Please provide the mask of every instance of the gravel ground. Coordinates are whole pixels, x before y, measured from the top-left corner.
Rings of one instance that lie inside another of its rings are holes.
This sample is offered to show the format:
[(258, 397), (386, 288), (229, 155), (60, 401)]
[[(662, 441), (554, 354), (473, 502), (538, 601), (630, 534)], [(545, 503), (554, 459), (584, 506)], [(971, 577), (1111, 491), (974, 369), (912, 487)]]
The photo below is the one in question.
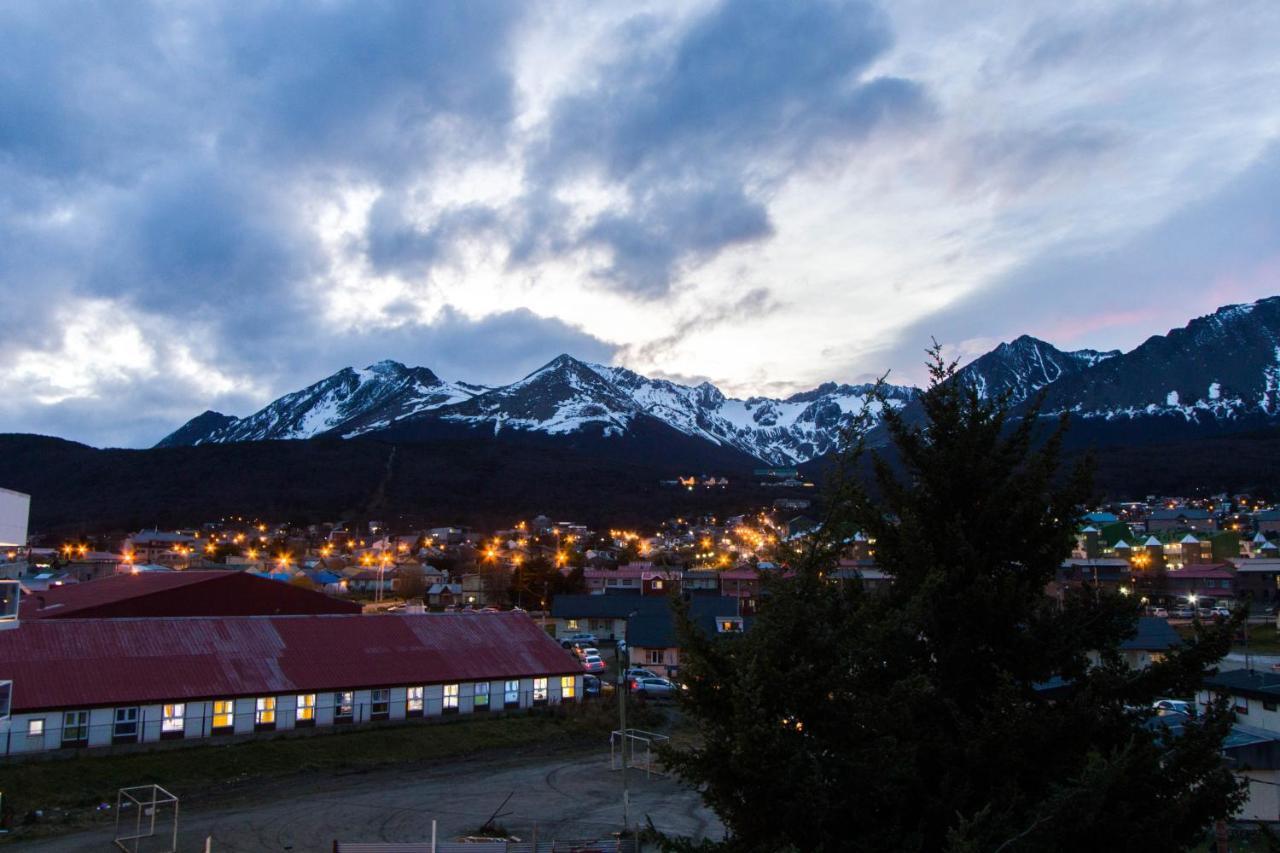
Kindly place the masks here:
[[(201, 851), (206, 836), (213, 836), (213, 851), (329, 851), (334, 841), (428, 841), (433, 818), (443, 839), (474, 831), (511, 795), (498, 822), (518, 837), (529, 838), (536, 822), (540, 840), (605, 837), (622, 826), (621, 773), (610, 770), (607, 747), (594, 753), (520, 759), (485, 759), (472, 762), (453, 762), (417, 769), (405, 768), (292, 780), (275, 787), (241, 796), (236, 803), (182, 802), (178, 851)], [(650, 818), (660, 830), (699, 838), (720, 836), (722, 827), (696, 794), (674, 780), (633, 770), (631, 774), (632, 822)], [(18, 849), (73, 853), (111, 849), (112, 832), (97, 830), (19, 845)]]

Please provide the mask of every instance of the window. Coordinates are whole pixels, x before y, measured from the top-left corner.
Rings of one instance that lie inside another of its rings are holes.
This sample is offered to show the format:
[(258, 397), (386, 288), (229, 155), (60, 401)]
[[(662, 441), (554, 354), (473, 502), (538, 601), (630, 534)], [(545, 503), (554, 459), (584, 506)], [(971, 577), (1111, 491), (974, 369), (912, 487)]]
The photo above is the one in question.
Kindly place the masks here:
[(215, 700), (213, 703), (212, 726), (213, 730), (226, 729), (231, 729), (234, 725), (234, 700)]
[(113, 742), (133, 742), (137, 740), (138, 734), (138, 727), (139, 707), (134, 707), (114, 709)]
[(504, 697), (504, 703), (505, 707), (514, 707), (519, 705), (520, 701), (519, 680), (509, 680), (505, 682)]
[(654, 579), (652, 582), (652, 589), (657, 590), (663, 589), (663, 581), (660, 579)]
[(575, 696), (575, 676), (563, 676), (561, 679), (561, 695), (563, 700), (572, 700)]
[(28, 720), (27, 727), (27, 737), (42, 737), (44, 734), (44, 726), (45, 722), (44, 718), (37, 718)]
[(296, 725), (303, 726), (314, 725), (316, 698), (315, 694), (304, 694), (298, 696), (296, 702)]
[(254, 723), (256, 728), (275, 728), (276, 706), (276, 701), (275, 697), (260, 697), (256, 699)]
[(548, 678), (535, 678), (533, 681), (533, 701), (535, 704), (540, 703), (546, 703), (548, 696)]
[(162, 710), (161, 737), (176, 737), (183, 735), (185, 720), (185, 703), (164, 704)]
[(352, 722), (354, 715), (354, 694), (350, 691), (338, 692), (334, 694), (334, 716), (336, 722)]
[(370, 710), (372, 719), (386, 719), (389, 717), (390, 703), (390, 689), (375, 689), (371, 691), (371, 701)]
[(474, 684), (474, 701), (473, 703), (475, 710), (488, 710), (490, 705), (490, 685), (487, 681)]
[(89, 733), (89, 711), (66, 711), (64, 715), (61, 742), (63, 746), (82, 746), (87, 745)]
[(422, 715), (424, 707), (424, 689), (421, 685), (407, 688), (406, 710), (410, 716)]
[(743, 623), (741, 618), (737, 617), (722, 617), (717, 620), (717, 628), (720, 633), (739, 633), (743, 631)]
[(566, 622), (566, 629), (575, 631), (579, 630), (579, 619), (568, 619)]
[(662, 664), (663, 660), (663, 650), (658, 649), (648, 650), (648, 664)]
[(459, 685), (455, 684), (443, 685), (443, 709), (446, 713), (451, 711), (456, 712), (458, 709)]

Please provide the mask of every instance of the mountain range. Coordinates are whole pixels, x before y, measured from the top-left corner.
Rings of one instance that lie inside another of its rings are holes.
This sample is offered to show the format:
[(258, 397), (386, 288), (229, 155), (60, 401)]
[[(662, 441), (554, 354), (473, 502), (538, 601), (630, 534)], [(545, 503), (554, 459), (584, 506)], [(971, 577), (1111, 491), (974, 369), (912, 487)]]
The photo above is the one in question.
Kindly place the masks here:
[[(207, 410), (159, 442), (160, 447), (272, 440), (371, 435), (404, 440), (467, 430), (477, 435), (535, 433), (550, 437), (589, 433), (621, 439), (643, 422), (743, 454), (764, 464), (794, 465), (822, 457), (839, 444), (842, 429), (864, 409), (875, 422), (881, 404), (871, 398), (872, 386), (829, 383), (786, 397), (729, 398), (711, 383), (688, 385), (645, 377), (624, 367), (599, 365), (562, 355), (516, 382), (498, 387), (444, 380), (428, 369), (385, 360), (361, 370), (347, 368), (304, 389), (286, 395), (243, 419)], [(1007, 394), (1015, 405), (1025, 405), (1043, 390), (1042, 417), (1071, 411), (1083, 437), (1140, 443), (1144, 433), (1163, 438), (1232, 432), (1269, 425), (1280, 415), (1280, 296), (1226, 307), (1161, 336), (1154, 336), (1131, 351), (1062, 350), (1026, 334), (999, 346), (964, 366), (956, 376), (984, 396)], [(888, 404), (912, 414), (919, 389), (889, 384), (882, 389)]]

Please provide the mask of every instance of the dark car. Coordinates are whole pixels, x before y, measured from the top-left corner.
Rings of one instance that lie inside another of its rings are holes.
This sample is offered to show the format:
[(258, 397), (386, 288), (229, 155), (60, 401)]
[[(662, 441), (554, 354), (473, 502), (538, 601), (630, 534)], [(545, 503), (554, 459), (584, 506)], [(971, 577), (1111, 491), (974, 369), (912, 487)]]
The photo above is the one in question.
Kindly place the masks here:
[(602, 692), (602, 684), (601, 679), (594, 675), (588, 674), (583, 676), (583, 692), (586, 697), (600, 696)]
[(633, 693), (652, 699), (664, 699), (673, 697), (677, 689), (675, 684), (667, 679), (655, 677), (651, 678), (640, 677), (631, 680), (631, 688)]

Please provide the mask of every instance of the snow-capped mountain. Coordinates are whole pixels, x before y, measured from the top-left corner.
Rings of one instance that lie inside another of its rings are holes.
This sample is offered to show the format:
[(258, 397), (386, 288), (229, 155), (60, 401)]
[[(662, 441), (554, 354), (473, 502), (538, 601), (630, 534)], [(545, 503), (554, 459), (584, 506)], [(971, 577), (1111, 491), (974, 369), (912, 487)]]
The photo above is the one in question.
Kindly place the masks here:
[[(493, 388), (439, 379), (432, 371), (385, 360), (361, 371), (348, 368), (305, 389), (283, 397), (244, 419), (206, 411), (163, 440), (161, 446), (386, 433), (394, 440), (426, 435), (432, 425), (499, 435), (513, 431), (560, 437), (588, 433), (614, 439), (641, 431), (650, 436), (671, 430), (770, 464), (795, 464), (822, 456), (837, 446), (844, 426), (867, 407), (874, 423), (882, 405), (871, 399), (872, 386), (827, 384), (786, 398), (730, 398), (708, 382), (691, 386), (643, 376), (624, 367), (589, 364), (564, 354), (512, 384)], [(1006, 393), (1019, 405), (1043, 391), (1045, 416), (1068, 410), (1076, 416), (1075, 434), (1088, 440), (1148, 441), (1170, 435), (1171, 423), (1190, 436), (1187, 427), (1237, 430), (1280, 421), (1280, 296), (1245, 305), (1229, 306), (1162, 336), (1152, 337), (1131, 352), (1063, 351), (1027, 335), (1002, 344), (961, 369), (957, 377), (988, 397)], [(886, 400), (910, 419), (920, 415), (914, 387), (887, 386)]]
[(1044, 412), (1070, 411), (1078, 420), (1127, 421), (1170, 417), (1196, 424), (1268, 420), (1280, 414), (1280, 297), (1271, 297), (1252, 303), (1223, 307), (1163, 336), (1154, 336), (1126, 354), (1112, 358), (1063, 379), (1047, 391)]
[[(493, 431), (514, 430), (560, 435), (591, 429), (608, 436), (622, 436), (638, 418), (651, 418), (684, 434), (735, 449), (764, 462), (789, 465), (824, 454), (837, 444), (843, 425), (869, 405), (877, 412), (880, 404), (869, 400), (871, 386), (827, 385), (784, 399), (754, 397), (743, 400), (728, 397), (708, 382), (693, 387), (642, 376), (625, 368), (588, 364), (564, 354), (512, 384), (495, 388), (441, 380), (426, 368), (409, 368), (395, 362), (383, 362), (361, 371), (348, 368), (301, 391), (282, 397), (243, 420), (208, 411), (165, 438), (158, 446), (172, 446), (336, 435), (347, 437), (408, 425), (425, 418)], [(915, 389), (889, 386), (890, 405), (903, 405), (913, 397)]]
[(283, 396), (249, 417), (237, 418), (214, 412), (205, 412), (162, 440), (157, 446), (175, 446), (262, 440), (308, 438), (327, 433), (336, 433), (348, 437), (384, 428), (408, 417), (462, 401), (486, 390), (483, 386), (444, 382), (428, 369), (419, 367), (412, 368), (388, 359), (361, 370), (347, 368), (302, 390)]
[(1022, 402), (1041, 389), (1064, 378), (1087, 370), (1107, 360), (1122, 355), (1118, 350), (1103, 352), (1088, 349), (1070, 352), (1065, 352), (1026, 334), (1008, 343), (1002, 343), (993, 350), (979, 357), (958, 372), (961, 380), (971, 384), (985, 397), (1009, 393), (1012, 402)]

